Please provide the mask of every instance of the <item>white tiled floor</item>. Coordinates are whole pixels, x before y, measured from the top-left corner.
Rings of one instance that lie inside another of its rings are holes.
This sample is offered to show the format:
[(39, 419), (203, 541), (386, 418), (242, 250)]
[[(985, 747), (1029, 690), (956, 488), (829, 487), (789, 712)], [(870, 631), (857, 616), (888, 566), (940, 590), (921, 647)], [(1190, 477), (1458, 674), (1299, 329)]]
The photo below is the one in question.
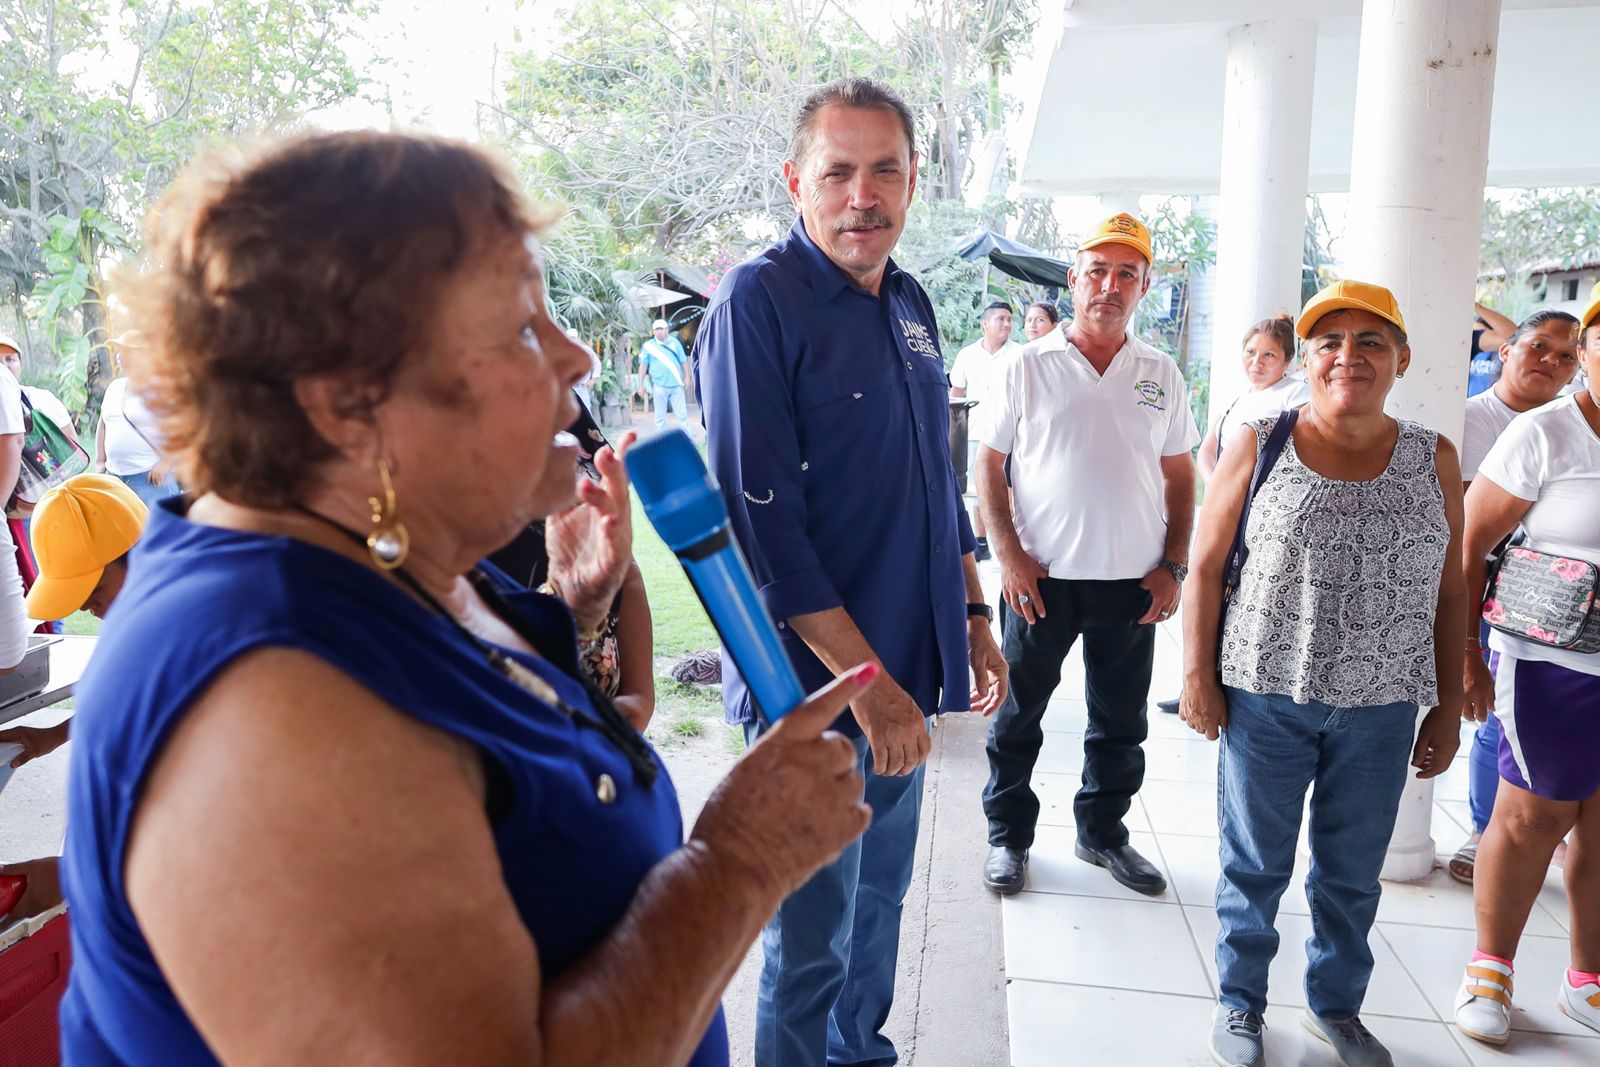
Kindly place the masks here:
[[(1034, 783), (1043, 805), (1026, 891), (1003, 902), (1012, 1060), (1015, 1067), (1116, 1064), (1140, 1067), (1210, 1064), (1205, 1044), (1215, 997), (1213, 901), (1218, 868), (1214, 744), (1198, 738), (1174, 717), (1151, 710), (1146, 782), (1127, 820), (1133, 845), (1166, 873), (1170, 887), (1161, 897), (1144, 897), (1120, 887), (1104, 871), (1075, 859), (1072, 800), (1082, 766), (1082, 734), (1086, 724), (1082, 667), (1074, 655), (1045, 723), (1045, 742)], [(1448, 1022), (1461, 967), (1474, 942), (1471, 892), (1438, 868), (1426, 882), (1386, 885), (1371, 944), (1377, 961), (1363, 1016), (1404, 1067), (1575, 1067), (1600, 1064), (1600, 1037), (1557, 1012), (1553, 994), (1567, 960), (1566, 902), (1558, 871), (1548, 881), (1519, 953), (1519, 996), (1512, 1040), (1503, 1051), (1490, 1049), (1460, 1035)], [(1278, 926), (1283, 939), (1270, 977), (1267, 1050), (1273, 1065), (1333, 1067), (1332, 1054), (1300, 1027), (1305, 940), (1310, 931), (1302, 862), (1282, 902)], [(1463, 841), (1468, 820), (1464, 755), (1437, 783), (1434, 832), (1443, 855)], [(1176, 693), (1180, 676), (1176, 626), (1167, 626), (1159, 640), (1152, 700)]]

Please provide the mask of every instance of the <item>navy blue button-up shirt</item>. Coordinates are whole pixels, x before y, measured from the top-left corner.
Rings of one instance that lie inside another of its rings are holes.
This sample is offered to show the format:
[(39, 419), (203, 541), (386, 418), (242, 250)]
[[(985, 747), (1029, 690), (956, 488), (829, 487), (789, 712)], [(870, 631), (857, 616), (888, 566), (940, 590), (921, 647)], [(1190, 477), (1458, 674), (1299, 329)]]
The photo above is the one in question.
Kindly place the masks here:
[[(948, 450), (948, 387), (932, 305), (918, 281), (889, 261), (877, 298), (861, 290), (813, 243), (798, 219), (787, 238), (727, 274), (710, 303), (695, 343), (695, 370), (712, 465), (731, 512), (733, 529), (805, 688), (815, 690), (833, 675), (785, 623), (789, 617), (843, 606), (894, 678), (927, 714), (969, 709), (969, 655), (962, 556), (975, 548)], [(724, 705), (729, 723), (754, 721), (751, 699), (730, 658), (723, 655)], [(837, 728), (860, 734), (848, 713)]]

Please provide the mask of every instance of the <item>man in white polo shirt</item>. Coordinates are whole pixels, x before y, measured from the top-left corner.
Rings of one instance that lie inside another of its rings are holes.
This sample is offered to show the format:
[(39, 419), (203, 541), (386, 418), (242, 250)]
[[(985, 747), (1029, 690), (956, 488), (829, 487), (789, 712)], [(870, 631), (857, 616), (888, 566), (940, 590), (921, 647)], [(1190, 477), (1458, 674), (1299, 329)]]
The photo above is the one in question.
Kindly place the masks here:
[[(1078, 855), (1136, 891), (1158, 895), (1166, 888), (1162, 874), (1131, 847), (1123, 820), (1143, 781), (1147, 702), (1157, 624), (1177, 611), (1193, 519), (1195, 476), (1191, 451), (1200, 439), (1181, 372), (1171, 358), (1130, 335), (1127, 327), (1150, 284), (1151, 236), (1138, 219), (1119, 213), (1084, 239), (1070, 273), (1076, 318), (1069, 330), (1047, 333), (1003, 367), (978, 459), (978, 494), (1003, 576), (1003, 651), (1011, 670), (1011, 694), (991, 725), (987, 748), (991, 774), (984, 795), (991, 850), (983, 872), (986, 885), (1004, 895), (1021, 890), (1040, 805), (1030, 786), (1047, 703), (1060, 681), (1062, 662), (1076, 640), (1083, 637), (1089, 709), (1082, 787), (1074, 799)], [(1008, 504), (1004, 466), (1009, 455), (1014, 504)]]
[[(1011, 340), (1014, 313), (1010, 305), (1002, 300), (987, 305), (980, 318), (981, 337), (959, 351), (949, 372), (951, 399), (965, 398), (978, 402), (969, 420), (969, 443), (967, 465), (969, 478), (975, 478), (974, 465), (985, 419), (989, 418), (993, 410), (992, 391), (1003, 363), (1022, 350), (1022, 346)], [(974, 557), (979, 563), (988, 560), (991, 554), (980, 508), (974, 503), (970, 513), (977, 544)]]

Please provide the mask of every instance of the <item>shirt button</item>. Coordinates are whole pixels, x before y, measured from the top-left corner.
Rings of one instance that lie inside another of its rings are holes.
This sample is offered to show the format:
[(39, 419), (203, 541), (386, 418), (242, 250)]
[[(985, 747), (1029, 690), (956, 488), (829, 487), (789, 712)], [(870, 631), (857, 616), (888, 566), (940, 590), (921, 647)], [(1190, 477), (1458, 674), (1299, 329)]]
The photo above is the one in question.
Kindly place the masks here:
[(913, 369), (913, 362), (907, 361), (905, 365), (908, 371)]
[(925, 425), (923, 421), (919, 420), (917, 424), (918, 431), (922, 431), (925, 429)]
[(615, 801), (617, 792), (614, 780), (608, 773), (601, 773), (596, 782), (596, 797), (602, 805), (610, 805)]
[(934, 553), (937, 554), (942, 552), (942, 544), (934, 544)]

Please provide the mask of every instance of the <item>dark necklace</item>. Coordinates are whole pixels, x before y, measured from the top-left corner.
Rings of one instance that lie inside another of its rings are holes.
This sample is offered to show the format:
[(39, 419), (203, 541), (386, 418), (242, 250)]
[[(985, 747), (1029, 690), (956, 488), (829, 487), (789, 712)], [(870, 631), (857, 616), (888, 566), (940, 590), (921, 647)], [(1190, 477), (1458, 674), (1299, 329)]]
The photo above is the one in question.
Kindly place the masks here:
[[(626, 757), (635, 782), (646, 789), (652, 787), (660, 770), (651, 747), (604, 693), (580, 672), (573, 680), (582, 685), (596, 714), (572, 706), (543, 678), (499, 647), (478, 636), (451, 613), (402, 566), (388, 572), (401, 581), (421, 602), (447, 621), (467, 642), (476, 648), (499, 673), (529, 695), (561, 712), (579, 727), (595, 730)], [(477, 566), (466, 575), (473, 588), (494, 614), (534, 649), (540, 647), (521, 616), (506, 600), (502, 590)], [(301, 505), (294, 505), (296, 510), (340, 532), (365, 549), (367, 539), (330, 518)]]

